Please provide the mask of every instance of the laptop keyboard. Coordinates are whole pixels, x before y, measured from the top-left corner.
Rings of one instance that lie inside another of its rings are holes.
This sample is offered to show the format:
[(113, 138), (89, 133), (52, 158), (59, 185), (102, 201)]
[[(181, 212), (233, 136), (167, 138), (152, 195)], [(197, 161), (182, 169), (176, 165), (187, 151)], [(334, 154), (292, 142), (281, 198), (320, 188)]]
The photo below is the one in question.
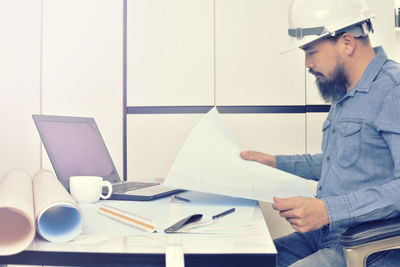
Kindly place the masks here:
[(157, 183), (139, 182), (123, 182), (119, 183), (113, 184), (113, 193), (122, 193), (128, 191), (134, 190), (151, 186), (155, 185), (159, 185)]

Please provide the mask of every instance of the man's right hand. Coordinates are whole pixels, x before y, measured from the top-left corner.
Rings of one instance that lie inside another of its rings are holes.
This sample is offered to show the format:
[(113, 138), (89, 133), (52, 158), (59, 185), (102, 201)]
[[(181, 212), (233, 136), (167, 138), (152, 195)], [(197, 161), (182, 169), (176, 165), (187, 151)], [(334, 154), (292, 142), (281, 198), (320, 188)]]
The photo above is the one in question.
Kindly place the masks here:
[(269, 166), (276, 168), (276, 157), (273, 155), (263, 153), (255, 151), (249, 150), (248, 151), (244, 151), (240, 153), (240, 155), (243, 159), (255, 161)]

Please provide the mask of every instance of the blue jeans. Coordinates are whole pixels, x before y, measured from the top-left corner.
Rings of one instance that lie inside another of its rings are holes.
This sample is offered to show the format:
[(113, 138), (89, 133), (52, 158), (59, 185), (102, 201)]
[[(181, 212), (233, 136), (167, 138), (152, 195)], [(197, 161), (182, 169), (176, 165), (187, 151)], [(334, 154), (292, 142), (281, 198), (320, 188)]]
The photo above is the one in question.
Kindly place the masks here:
[[(327, 267), (345, 267), (346, 265), (345, 260), (341, 246), (337, 240), (324, 241), (323, 231), (318, 230), (306, 233), (300, 233), (296, 232), (284, 237), (274, 240), (278, 253), (278, 261), (277, 266), (282, 267), (318, 267), (322, 266)], [(391, 267), (400, 266), (400, 249), (375, 253), (368, 257), (367, 264), (368, 267)]]

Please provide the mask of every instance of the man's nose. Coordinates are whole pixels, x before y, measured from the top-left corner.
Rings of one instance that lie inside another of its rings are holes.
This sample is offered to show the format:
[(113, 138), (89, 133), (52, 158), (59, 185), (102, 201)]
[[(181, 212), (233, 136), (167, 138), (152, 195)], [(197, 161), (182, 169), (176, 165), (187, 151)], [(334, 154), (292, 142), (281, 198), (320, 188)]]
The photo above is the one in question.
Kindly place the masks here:
[(305, 67), (310, 69), (314, 67), (314, 65), (312, 61), (309, 56), (306, 55), (305, 58)]

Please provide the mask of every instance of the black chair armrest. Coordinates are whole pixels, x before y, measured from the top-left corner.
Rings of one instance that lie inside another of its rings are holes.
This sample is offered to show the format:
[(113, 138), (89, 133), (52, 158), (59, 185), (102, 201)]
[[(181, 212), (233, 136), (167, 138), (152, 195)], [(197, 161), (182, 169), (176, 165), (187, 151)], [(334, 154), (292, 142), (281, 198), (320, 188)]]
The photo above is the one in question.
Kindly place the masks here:
[(348, 229), (340, 235), (339, 240), (342, 246), (347, 247), (352, 247), (379, 240), (400, 235), (400, 217), (396, 217), (391, 219), (379, 221), (375, 221), (361, 224), (352, 227)]

